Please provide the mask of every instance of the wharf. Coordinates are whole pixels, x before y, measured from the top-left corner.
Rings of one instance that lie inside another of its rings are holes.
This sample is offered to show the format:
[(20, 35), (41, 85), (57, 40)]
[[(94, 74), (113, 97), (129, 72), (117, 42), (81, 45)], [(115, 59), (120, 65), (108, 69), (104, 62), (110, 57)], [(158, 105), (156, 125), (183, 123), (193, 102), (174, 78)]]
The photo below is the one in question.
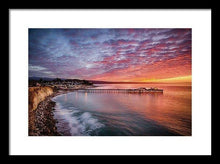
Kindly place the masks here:
[(93, 89), (89, 88), (91, 89), (81, 89), (77, 90), (80, 92), (93, 93), (163, 93), (163, 90), (162, 89), (152, 88), (148, 88), (150, 89), (145, 88), (129, 89)]

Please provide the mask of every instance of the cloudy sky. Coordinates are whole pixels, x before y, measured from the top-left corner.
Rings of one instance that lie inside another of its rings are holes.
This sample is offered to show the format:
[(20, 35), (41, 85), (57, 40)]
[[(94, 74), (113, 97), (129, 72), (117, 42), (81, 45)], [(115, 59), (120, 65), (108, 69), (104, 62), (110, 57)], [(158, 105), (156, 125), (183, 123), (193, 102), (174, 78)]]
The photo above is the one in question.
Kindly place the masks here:
[(29, 29), (29, 76), (60, 78), (75, 78), (91, 80), (118, 81), (152, 81), (181, 80), (186, 81), (191, 79), (191, 29)]

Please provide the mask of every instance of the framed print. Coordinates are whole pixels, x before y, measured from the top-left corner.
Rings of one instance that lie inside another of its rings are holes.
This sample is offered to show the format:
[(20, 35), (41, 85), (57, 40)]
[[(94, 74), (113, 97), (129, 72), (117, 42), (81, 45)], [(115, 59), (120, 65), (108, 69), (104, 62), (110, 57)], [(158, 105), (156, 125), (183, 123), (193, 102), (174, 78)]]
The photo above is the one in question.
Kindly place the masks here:
[[(10, 153), (17, 155), (27, 154), (32, 155), (211, 155), (211, 10), (141, 10), (10, 10), (10, 86), (11, 90), (10, 97)], [(55, 144), (58, 149), (53, 149)]]

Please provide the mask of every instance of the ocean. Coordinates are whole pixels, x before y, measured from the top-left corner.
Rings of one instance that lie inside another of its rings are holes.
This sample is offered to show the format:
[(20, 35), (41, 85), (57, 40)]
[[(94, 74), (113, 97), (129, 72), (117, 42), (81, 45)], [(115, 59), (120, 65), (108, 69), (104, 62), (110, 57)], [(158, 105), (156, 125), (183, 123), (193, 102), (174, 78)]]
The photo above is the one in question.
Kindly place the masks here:
[(165, 91), (162, 93), (147, 93), (143, 94), (131, 93), (95, 93), (71, 92), (54, 97), (52, 100), (56, 102), (54, 113), (54, 117), (58, 122), (56, 125), (59, 133), (60, 133), (64, 136), (191, 136), (191, 103), (191, 86), (180, 85), (176, 84), (97, 84), (99, 89), (119, 88), (117, 89), (123, 88), (156, 87)]

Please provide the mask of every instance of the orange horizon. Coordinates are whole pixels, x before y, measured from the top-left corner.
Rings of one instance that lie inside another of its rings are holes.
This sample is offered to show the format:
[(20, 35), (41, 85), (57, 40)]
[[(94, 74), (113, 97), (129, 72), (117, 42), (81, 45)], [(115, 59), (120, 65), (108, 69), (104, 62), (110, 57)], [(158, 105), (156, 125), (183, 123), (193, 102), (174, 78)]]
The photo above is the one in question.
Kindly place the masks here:
[(130, 83), (128, 82), (135, 83), (135, 82), (140, 83), (141, 82), (146, 83), (144, 82), (149, 83), (147, 82), (152, 83), (191, 83), (192, 81), (192, 76), (190, 75), (186, 76), (181, 76), (168, 78), (158, 79), (138, 79), (134, 80), (136, 79), (128, 80), (113, 81), (107, 80), (93, 80), (95, 81), (99, 81), (114, 82), (125, 82)]
[(182, 83), (187, 82), (192, 82), (192, 76), (190, 75), (188, 76), (181, 76), (168, 78), (158, 79), (147, 79), (142, 81), (145, 82), (173, 82), (171, 83), (182, 82), (180, 83), (184, 82)]

